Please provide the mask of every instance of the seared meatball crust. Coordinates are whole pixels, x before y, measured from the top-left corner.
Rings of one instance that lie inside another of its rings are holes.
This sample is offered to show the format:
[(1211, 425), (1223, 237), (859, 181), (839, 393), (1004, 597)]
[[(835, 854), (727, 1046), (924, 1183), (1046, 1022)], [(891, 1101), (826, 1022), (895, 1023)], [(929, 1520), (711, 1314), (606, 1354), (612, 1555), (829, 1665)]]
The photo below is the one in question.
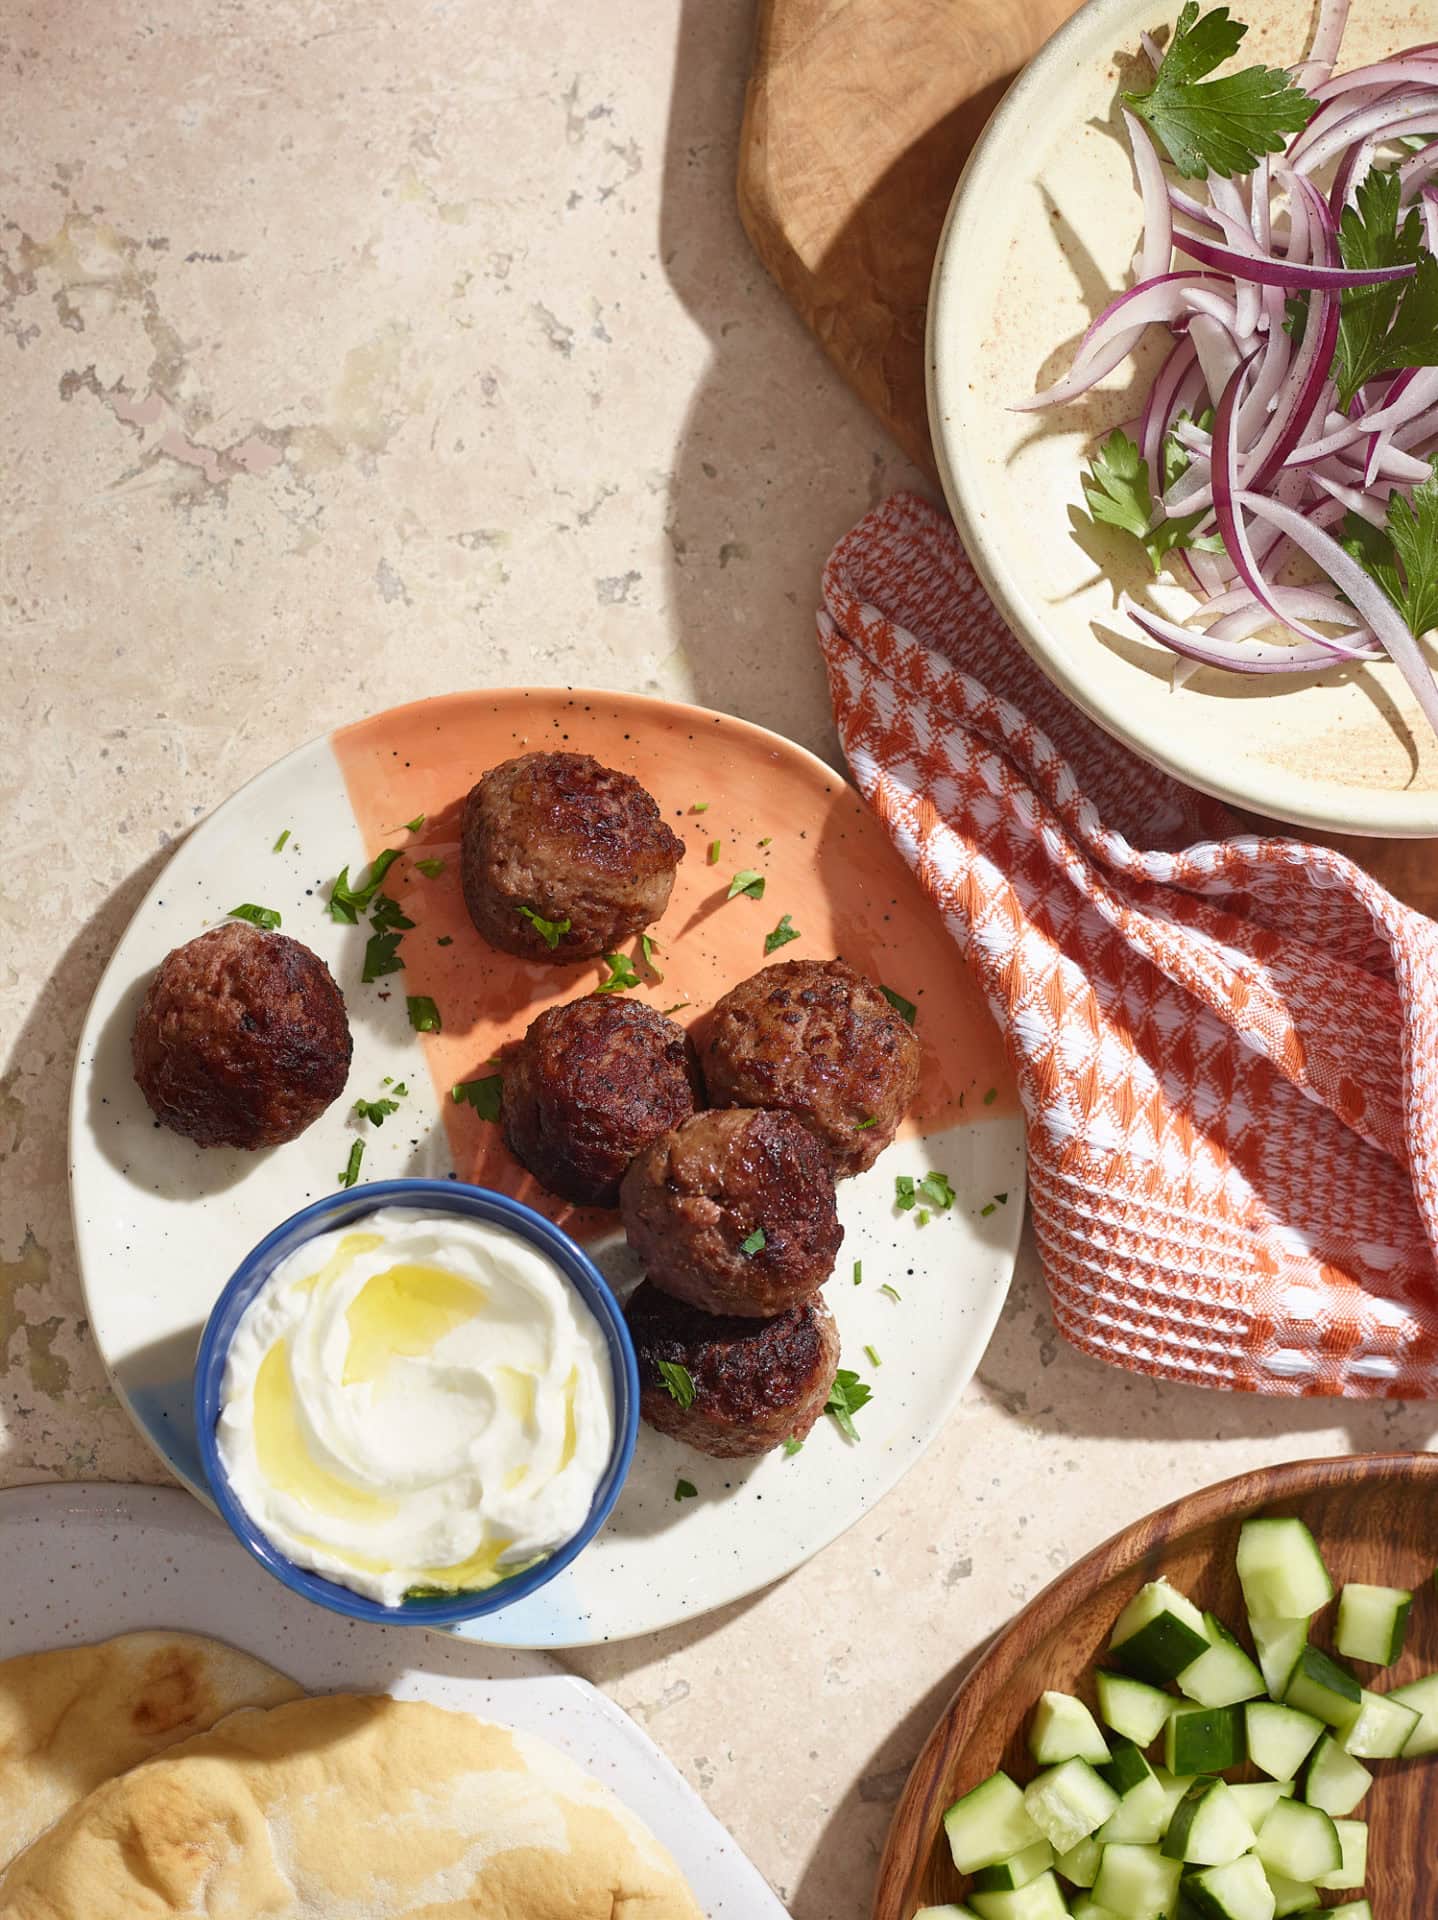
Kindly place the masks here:
[[(799, 1304), (829, 1278), (843, 1237), (835, 1202), (833, 1164), (826, 1149), (804, 1123), (785, 1111), (730, 1110), (695, 1114), (636, 1158), (621, 1184), (620, 1201), (627, 1238), (651, 1283), (709, 1313), (768, 1318)], [(762, 1234), (762, 1246), (746, 1252), (755, 1235)]]
[(324, 962), (301, 943), (280, 933), (260, 931), (239, 920), (212, 929), (171, 952), (155, 973), (131, 1035), (135, 1079), (160, 1122), (199, 1144), (255, 1150), (290, 1142), (312, 1124), (343, 1091), (353, 1050), (343, 997)]
[(551, 1192), (575, 1203), (609, 1207), (617, 1206), (620, 1182), (633, 1157), (696, 1110), (698, 1075), (686, 1032), (649, 1005), (612, 995), (596, 994), (542, 1012), (504, 1062), (500, 1116), (506, 1143), (519, 1161)]
[(914, 1031), (874, 984), (837, 959), (827, 962), (800, 960), (771, 965), (732, 989), (714, 1007), (702, 1064), (711, 1106), (781, 1108), (801, 1118), (828, 1148), (840, 1177), (867, 1169), (893, 1138), (918, 1089), (921, 1050)]
[[(492, 946), (532, 961), (565, 964), (609, 952), (660, 918), (668, 904), (684, 843), (665, 823), (652, 796), (630, 775), (603, 766), (589, 755), (564, 752), (534, 752), (502, 764), (485, 774), (465, 800), (460, 863), (465, 901), (473, 924)], [(532, 913), (552, 924), (570, 923), (552, 947), (528, 915)]]
[[(625, 1312), (637, 1352), (643, 1418), (656, 1429), (716, 1458), (742, 1458), (766, 1453), (792, 1437), (802, 1441), (823, 1412), (837, 1372), (840, 1339), (830, 1309), (816, 1296), (768, 1320), (706, 1314), (644, 1283), (631, 1297)], [(659, 1367), (661, 1361), (681, 1365), (696, 1389), (692, 1405), (683, 1409), (668, 1389)]]

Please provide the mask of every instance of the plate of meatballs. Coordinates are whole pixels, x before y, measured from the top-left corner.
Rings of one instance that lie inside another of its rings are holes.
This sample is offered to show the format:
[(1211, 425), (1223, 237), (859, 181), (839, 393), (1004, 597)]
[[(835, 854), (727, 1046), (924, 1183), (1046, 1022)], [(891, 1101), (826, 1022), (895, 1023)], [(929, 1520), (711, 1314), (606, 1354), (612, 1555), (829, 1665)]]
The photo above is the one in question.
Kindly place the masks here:
[(495, 1644), (563, 1647), (655, 1630), (752, 1593), (814, 1554), (880, 1499), (943, 1426), (980, 1359), (1007, 1290), (1023, 1214), (1023, 1128), (999, 1037), (938, 915), (858, 795), (812, 754), (745, 722), (668, 701), (538, 688), (447, 695), (376, 715), (299, 749), (245, 786), (183, 841), (119, 944), (86, 1019), (70, 1109), (72, 1197), (89, 1317), (120, 1398), (173, 1473), (206, 1499), (190, 1403), (194, 1356), (209, 1308), (246, 1252), (284, 1217), (341, 1185), (406, 1176), (450, 1177), (503, 1191), (548, 1215), (586, 1246), (623, 1302), (639, 1360), (643, 1425), (632, 1471), (607, 1526), (560, 1577), (473, 1627)]

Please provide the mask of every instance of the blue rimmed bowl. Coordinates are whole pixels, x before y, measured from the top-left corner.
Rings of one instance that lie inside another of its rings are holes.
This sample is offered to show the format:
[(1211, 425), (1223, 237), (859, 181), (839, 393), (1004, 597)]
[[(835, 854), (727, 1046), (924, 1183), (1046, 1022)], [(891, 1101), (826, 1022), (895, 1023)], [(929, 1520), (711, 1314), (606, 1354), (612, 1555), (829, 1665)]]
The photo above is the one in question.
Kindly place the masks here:
[[(620, 1304), (594, 1263), (574, 1240), (537, 1212), (497, 1192), (452, 1181), (414, 1178), (378, 1182), (335, 1193), (294, 1214), (264, 1238), (240, 1264), (219, 1297), (202, 1334), (195, 1371), (194, 1408), (201, 1457), (215, 1505), (243, 1546), (287, 1588), (339, 1614), (376, 1623), (447, 1627), (497, 1612), (543, 1587), (573, 1561), (600, 1529), (615, 1503), (632, 1461), (639, 1415), (639, 1387), (634, 1349)], [(225, 1471), (216, 1440), (223, 1380), (231, 1341), (243, 1315), (283, 1260), (316, 1236), (353, 1224), (385, 1206), (445, 1212), (505, 1228), (550, 1258), (573, 1287), (601, 1327), (610, 1364), (614, 1410), (614, 1442), (587, 1517), (579, 1531), (544, 1560), (484, 1590), (408, 1600), (389, 1607), (296, 1564), (277, 1550), (240, 1502)]]

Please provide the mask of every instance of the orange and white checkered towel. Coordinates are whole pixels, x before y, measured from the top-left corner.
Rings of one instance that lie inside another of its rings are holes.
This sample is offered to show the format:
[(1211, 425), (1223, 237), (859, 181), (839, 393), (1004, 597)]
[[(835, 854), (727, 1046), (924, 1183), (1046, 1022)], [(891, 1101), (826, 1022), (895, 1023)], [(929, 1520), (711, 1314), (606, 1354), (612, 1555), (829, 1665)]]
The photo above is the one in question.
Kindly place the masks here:
[(841, 738), (857, 783), (944, 916), (1006, 1035), (1026, 1112), (1033, 1219), (1060, 1330), (1084, 1351), (1138, 1371), (1212, 1386), (1286, 1394), (1438, 1396), (1438, 925), (1398, 902), (1347, 857), (1322, 847), (1241, 832), (1229, 812), (1145, 764), (1087, 720), (1030, 662), (986, 598), (949, 522), (916, 496), (900, 494), (866, 517), (838, 546), (825, 569), (819, 631)]

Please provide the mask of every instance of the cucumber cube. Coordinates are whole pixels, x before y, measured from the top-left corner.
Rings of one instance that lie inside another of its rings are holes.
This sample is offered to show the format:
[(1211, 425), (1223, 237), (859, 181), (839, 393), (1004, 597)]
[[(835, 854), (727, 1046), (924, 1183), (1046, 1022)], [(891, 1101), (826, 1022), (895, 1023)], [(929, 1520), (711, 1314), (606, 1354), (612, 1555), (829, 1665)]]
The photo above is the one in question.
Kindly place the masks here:
[(975, 1920), (971, 1909), (961, 1904), (950, 1904), (942, 1906), (931, 1906), (917, 1911), (913, 1920)]
[(1245, 1727), (1242, 1709), (1237, 1707), (1207, 1708), (1176, 1706), (1170, 1716), (1165, 1733), (1165, 1764), (1173, 1774), (1217, 1774), (1242, 1763), (1246, 1756)]
[(1181, 1692), (1198, 1704), (1210, 1707), (1229, 1706), (1261, 1695), (1266, 1691), (1264, 1679), (1258, 1667), (1218, 1619), (1212, 1613), (1205, 1613), (1203, 1619), (1210, 1642), (1210, 1649), (1184, 1670), (1178, 1681)]
[(1364, 1689), (1361, 1694), (1358, 1714), (1343, 1732), (1341, 1743), (1346, 1753), (1359, 1758), (1396, 1758), (1405, 1751), (1406, 1743), (1413, 1735), (1421, 1717), (1417, 1709), (1390, 1696), (1383, 1696)]
[(1156, 1782), (1165, 1796), (1165, 1825), (1170, 1820), (1187, 1791), (1195, 1782), (1195, 1775), (1175, 1775), (1162, 1766), (1154, 1768)]
[(1283, 1619), (1267, 1620), (1250, 1616), (1248, 1624), (1270, 1699), (1281, 1701), (1300, 1655), (1308, 1642), (1309, 1624), (1307, 1619), (1287, 1620)]
[(1092, 1896), (1097, 1903), (1128, 1920), (1163, 1920), (1175, 1912), (1182, 1872), (1181, 1862), (1167, 1860), (1155, 1846), (1106, 1845)]
[(1172, 1816), (1172, 1808), (1182, 1796), (1182, 1789), (1172, 1794), (1153, 1774), (1138, 1783), (1123, 1795), (1115, 1812), (1095, 1836), (1103, 1847), (1114, 1844), (1155, 1845), (1162, 1837)]
[(1007, 1892), (974, 1893), (969, 1897), (974, 1910), (981, 1920), (1069, 1920), (1068, 1908), (1057, 1880), (1050, 1871), (1021, 1889)]
[(1315, 1889), (1311, 1883), (1296, 1881), (1265, 1866), (1264, 1871), (1275, 1900), (1275, 1920), (1284, 1920), (1285, 1916), (1308, 1913), (1313, 1910), (1318, 1897)]
[(1325, 1733), (1318, 1742), (1304, 1769), (1302, 1798), (1309, 1804), (1320, 1808), (1336, 1820), (1352, 1813), (1366, 1794), (1372, 1782), (1371, 1773), (1356, 1759), (1351, 1757), (1332, 1735)]
[(1043, 1837), (1026, 1812), (1023, 1791), (1001, 1770), (957, 1800), (944, 1814), (944, 1825), (955, 1867), (960, 1873), (969, 1874), (1013, 1856)]
[(1374, 1920), (1369, 1900), (1363, 1899), (1342, 1903), (1324, 1910), (1325, 1920)]
[(1027, 1885), (1054, 1866), (1054, 1851), (1046, 1840), (1040, 1840), (1005, 1861), (977, 1870), (973, 1879), (973, 1890), (977, 1892), (1010, 1891)]
[(1160, 1686), (1171, 1680), (1209, 1649), (1202, 1613), (1184, 1596), (1163, 1579), (1144, 1586), (1120, 1613), (1109, 1644), (1123, 1668), (1138, 1678)]
[(1101, 1907), (1092, 1897), (1091, 1893), (1082, 1893), (1072, 1905), (1071, 1912), (1074, 1920), (1120, 1920), (1119, 1916), (1114, 1915), (1107, 1909)]
[(1340, 1819), (1334, 1822), (1341, 1851), (1341, 1862), (1332, 1872), (1319, 1876), (1314, 1883), (1325, 1890), (1342, 1890), (1361, 1889), (1367, 1874), (1368, 1828), (1366, 1822)]
[(1397, 1661), (1402, 1653), (1413, 1596), (1408, 1590), (1350, 1582), (1342, 1589), (1335, 1638), (1337, 1649), (1346, 1659), (1361, 1660), (1385, 1666)]
[(1335, 1823), (1321, 1810), (1294, 1800), (1281, 1800), (1268, 1816), (1258, 1834), (1255, 1850), (1265, 1866), (1295, 1881), (1316, 1883), (1322, 1875), (1336, 1871), (1342, 1863), (1342, 1849)]
[(1119, 1796), (1083, 1760), (1072, 1759), (1039, 1775), (1023, 1792), (1024, 1807), (1033, 1824), (1058, 1854), (1065, 1852), (1102, 1826), (1119, 1807)]
[(1112, 1757), (1095, 1768), (1101, 1778), (1121, 1797), (1145, 1780), (1152, 1778), (1152, 1769), (1138, 1747), (1130, 1741), (1121, 1739), (1114, 1743)]
[(1309, 1528), (1297, 1518), (1257, 1518), (1243, 1522), (1235, 1560), (1248, 1614), (1262, 1618), (1290, 1620), (1311, 1617), (1333, 1597), (1333, 1585)]
[(1293, 1796), (1296, 1784), (1291, 1781), (1248, 1782), (1231, 1785), (1230, 1790), (1256, 1835), (1279, 1799)]
[(1087, 1706), (1072, 1695), (1046, 1690), (1035, 1710), (1029, 1733), (1030, 1751), (1036, 1763), (1044, 1767), (1056, 1765), (1074, 1757), (1094, 1764), (1109, 1760), (1109, 1746)]
[(1272, 1920), (1276, 1903), (1261, 1863), (1255, 1855), (1248, 1854), (1229, 1863), (1213, 1866), (1184, 1878), (1183, 1890), (1190, 1907), (1200, 1920)]
[(1293, 1779), (1324, 1732), (1323, 1722), (1314, 1716), (1291, 1707), (1269, 1702), (1251, 1702), (1244, 1708), (1248, 1756), (1262, 1771), (1279, 1780)]
[(1255, 1832), (1227, 1784), (1218, 1779), (1198, 1779), (1179, 1804), (1161, 1848), (1166, 1857), (1206, 1867), (1226, 1865), (1250, 1851), (1255, 1844)]
[(1128, 1676), (1099, 1671), (1095, 1677), (1099, 1709), (1105, 1723), (1117, 1733), (1141, 1748), (1149, 1747), (1163, 1730), (1173, 1703), (1171, 1696), (1157, 1688)]
[(1362, 1690), (1357, 1680), (1334, 1660), (1317, 1648), (1306, 1646), (1300, 1655), (1285, 1694), (1285, 1704), (1313, 1715), (1333, 1726), (1347, 1727), (1356, 1718), (1360, 1707)]
[(1410, 1734), (1403, 1750), (1404, 1758), (1419, 1756), (1438, 1751), (1438, 1674), (1430, 1674), (1394, 1690), (1386, 1697), (1417, 1711), (1421, 1718)]
[(1097, 1838), (1091, 1835), (1055, 1861), (1056, 1871), (1073, 1886), (1087, 1889), (1092, 1887), (1101, 1862), (1102, 1847)]

